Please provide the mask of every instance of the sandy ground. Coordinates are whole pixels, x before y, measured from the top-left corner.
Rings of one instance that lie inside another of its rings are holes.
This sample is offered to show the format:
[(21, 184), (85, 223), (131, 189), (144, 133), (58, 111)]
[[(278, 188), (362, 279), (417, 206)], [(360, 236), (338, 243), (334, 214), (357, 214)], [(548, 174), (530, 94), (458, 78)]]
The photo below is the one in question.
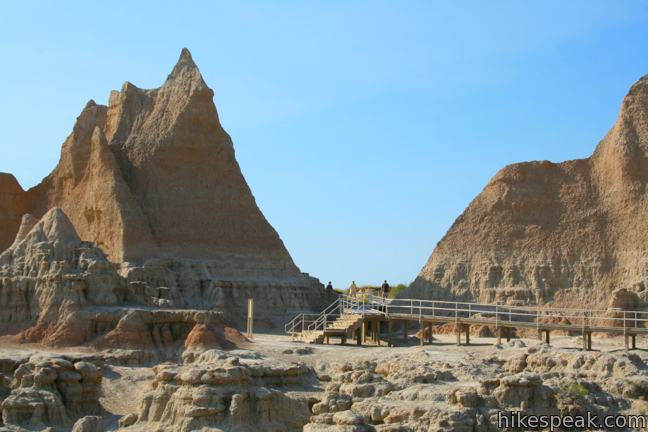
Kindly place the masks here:
[[(258, 333), (251, 339), (251, 343), (243, 344), (241, 348), (257, 351), (269, 357), (282, 359), (290, 361), (298, 357), (300, 361), (313, 365), (317, 362), (338, 362), (344, 360), (374, 360), (417, 351), (424, 351), (430, 357), (438, 357), (449, 362), (470, 359), (483, 356), (489, 356), (500, 350), (494, 346), (496, 338), (481, 338), (472, 336), (470, 345), (463, 344), (459, 347), (455, 343), (455, 335), (435, 335), (433, 344), (425, 344), (422, 348), (416, 339), (411, 339), (407, 346), (402, 346), (402, 340), (396, 339), (398, 346), (392, 347), (369, 345), (358, 346), (354, 344), (339, 345), (339, 341), (331, 341), (331, 345), (307, 345), (300, 342), (293, 342), (288, 336)], [(598, 337), (593, 334), (592, 351), (614, 352), (624, 350), (624, 339), (620, 337)], [(582, 341), (581, 336), (556, 336), (552, 335), (551, 346), (577, 351), (581, 351)], [(301, 347), (309, 347), (313, 349), (313, 354), (309, 355), (283, 354), (284, 350), (294, 350)], [(648, 355), (648, 340), (637, 338), (637, 353), (644, 353)], [(510, 341), (514, 344), (517, 339), (527, 346), (538, 344), (539, 340), (531, 338), (515, 338)]]

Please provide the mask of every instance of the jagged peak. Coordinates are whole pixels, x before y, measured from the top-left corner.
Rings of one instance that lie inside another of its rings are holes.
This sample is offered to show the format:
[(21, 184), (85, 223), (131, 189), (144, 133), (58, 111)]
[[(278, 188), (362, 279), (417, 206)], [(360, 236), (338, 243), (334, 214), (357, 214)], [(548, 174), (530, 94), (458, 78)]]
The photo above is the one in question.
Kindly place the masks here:
[(181, 73), (182, 69), (193, 69), (197, 70), (198, 68), (194, 61), (190, 52), (187, 48), (182, 48), (180, 56), (169, 77), (174, 77)]
[(69, 218), (61, 208), (57, 207), (53, 207), (48, 211), (34, 227), (32, 230), (37, 229), (42, 230), (48, 241), (54, 241), (58, 240), (69, 241), (80, 241), (77, 232)]
[(171, 73), (168, 76), (164, 86), (166, 86), (170, 83), (183, 82), (197, 82), (200, 86), (207, 87), (198, 68), (194, 61), (190, 52), (187, 48), (183, 48), (179, 58)]
[[(0, 255), (0, 264), (9, 264), (18, 257), (24, 257), (33, 253), (31, 251), (39, 248), (39, 244), (43, 242), (47, 242), (51, 245), (51, 249), (49, 249), (50, 257), (57, 260), (66, 260), (71, 259), (74, 249), (80, 245), (81, 241), (71, 221), (61, 208), (57, 207), (53, 207), (36, 223), (31, 226), (27, 233), (23, 232), (19, 233), (11, 247)], [(23, 223), (26, 231), (33, 221), (27, 215), (23, 217)]]

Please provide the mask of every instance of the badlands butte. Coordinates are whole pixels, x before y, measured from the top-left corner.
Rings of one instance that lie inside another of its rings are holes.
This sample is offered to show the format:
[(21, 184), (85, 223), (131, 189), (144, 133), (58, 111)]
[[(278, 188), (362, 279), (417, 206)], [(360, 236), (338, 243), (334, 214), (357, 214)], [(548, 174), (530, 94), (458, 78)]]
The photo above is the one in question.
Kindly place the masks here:
[[(302, 344), (282, 335), (283, 324), (302, 312), (318, 313), (337, 299), (317, 279), (299, 271), (279, 236), (260, 211), (236, 161), (232, 141), (220, 124), (212, 94), (186, 48), (161, 88), (146, 90), (129, 83), (110, 95), (108, 106), (88, 102), (64, 143), (58, 165), (39, 185), (25, 191), (11, 174), (0, 173), (0, 431), (303, 431), (496, 431), (498, 411), (520, 410), (528, 414), (648, 414), (648, 354), (642, 350), (626, 352), (616, 337), (602, 339), (596, 352), (574, 350), (573, 334), (554, 337), (551, 345), (522, 337), (494, 347), (487, 328), (481, 328), (473, 346), (455, 347), (439, 328), (433, 345), (419, 346), (420, 333), (394, 347)], [(513, 305), (583, 306), (643, 310), (648, 300), (648, 76), (630, 88), (617, 121), (590, 158), (562, 163), (534, 162), (511, 165), (500, 171), (450, 228), (415, 281), (400, 296), (425, 299), (454, 299)], [(254, 297), (256, 334), (250, 339), (243, 336), (246, 301)]]

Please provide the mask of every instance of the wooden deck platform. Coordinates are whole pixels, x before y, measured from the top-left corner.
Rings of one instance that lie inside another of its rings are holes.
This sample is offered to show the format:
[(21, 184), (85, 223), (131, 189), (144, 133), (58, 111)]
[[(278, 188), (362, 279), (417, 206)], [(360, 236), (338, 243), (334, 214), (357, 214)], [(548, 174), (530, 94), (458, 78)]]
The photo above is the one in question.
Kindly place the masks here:
[(395, 322), (402, 327), (404, 341), (408, 340), (410, 323), (418, 326), (421, 344), (432, 343), (434, 326), (440, 324), (454, 324), (457, 344), (461, 344), (463, 334), (465, 343), (470, 343), (470, 326), (488, 326), (495, 330), (497, 344), (501, 343), (502, 336), (510, 340), (512, 330), (523, 329), (537, 330), (538, 338), (550, 343), (550, 335), (553, 330), (582, 335), (582, 349), (592, 349), (592, 334), (625, 335), (625, 349), (635, 349), (637, 336), (648, 333), (648, 311), (573, 309), (527, 306), (512, 306), (492, 304), (406, 299), (385, 299), (374, 296), (365, 296), (360, 299), (343, 295), (318, 315), (300, 314), (287, 324), (284, 330), (294, 338), (311, 343), (329, 343), (331, 337), (338, 338), (344, 343), (348, 340), (355, 339), (357, 344), (370, 342), (379, 345), (383, 342), (392, 347), (396, 340), (393, 330)]

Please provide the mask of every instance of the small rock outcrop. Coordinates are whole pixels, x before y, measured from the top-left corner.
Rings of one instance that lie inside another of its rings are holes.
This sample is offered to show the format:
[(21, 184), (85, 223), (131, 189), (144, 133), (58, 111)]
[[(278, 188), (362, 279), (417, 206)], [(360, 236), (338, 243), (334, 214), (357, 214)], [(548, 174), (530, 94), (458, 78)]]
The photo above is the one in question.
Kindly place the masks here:
[[(49, 354), (34, 354), (30, 358), (15, 363), (11, 371), (6, 371), (11, 377), (10, 391), (0, 404), (2, 412), (2, 421), (5, 426), (19, 427), (31, 430), (41, 430), (47, 427), (68, 428), (72, 427), (76, 419), (84, 418), (74, 425), (74, 430), (85, 431), (100, 431), (99, 425), (103, 426), (102, 411), (100, 402), (102, 375), (101, 368), (90, 361)], [(92, 423), (95, 429), (88, 429)], [(89, 418), (83, 416), (95, 416)]]
[(209, 349), (197, 357), (186, 356), (188, 363), (184, 365), (162, 364), (154, 367), (155, 379), (152, 390), (144, 396), (139, 414), (123, 421), (130, 422), (137, 418), (137, 424), (154, 425), (162, 430), (191, 431), (203, 428), (216, 428), (228, 430), (301, 431), (310, 414), (309, 397), (303, 390), (314, 378), (311, 370), (302, 364), (263, 360), (253, 353), (249, 356), (244, 352), (238, 354)]
[(646, 190), (648, 183), (648, 75), (634, 84), (623, 101), (617, 121), (589, 158), (558, 163), (546, 161), (521, 163), (508, 166), (498, 172), (455, 222), (437, 246), (416, 280), (402, 296), (441, 299), (451, 298), (513, 304), (554, 304), (566, 307), (585, 304), (605, 308), (612, 291), (618, 288), (627, 288), (638, 294), (644, 301), (648, 299), (648, 210)]

